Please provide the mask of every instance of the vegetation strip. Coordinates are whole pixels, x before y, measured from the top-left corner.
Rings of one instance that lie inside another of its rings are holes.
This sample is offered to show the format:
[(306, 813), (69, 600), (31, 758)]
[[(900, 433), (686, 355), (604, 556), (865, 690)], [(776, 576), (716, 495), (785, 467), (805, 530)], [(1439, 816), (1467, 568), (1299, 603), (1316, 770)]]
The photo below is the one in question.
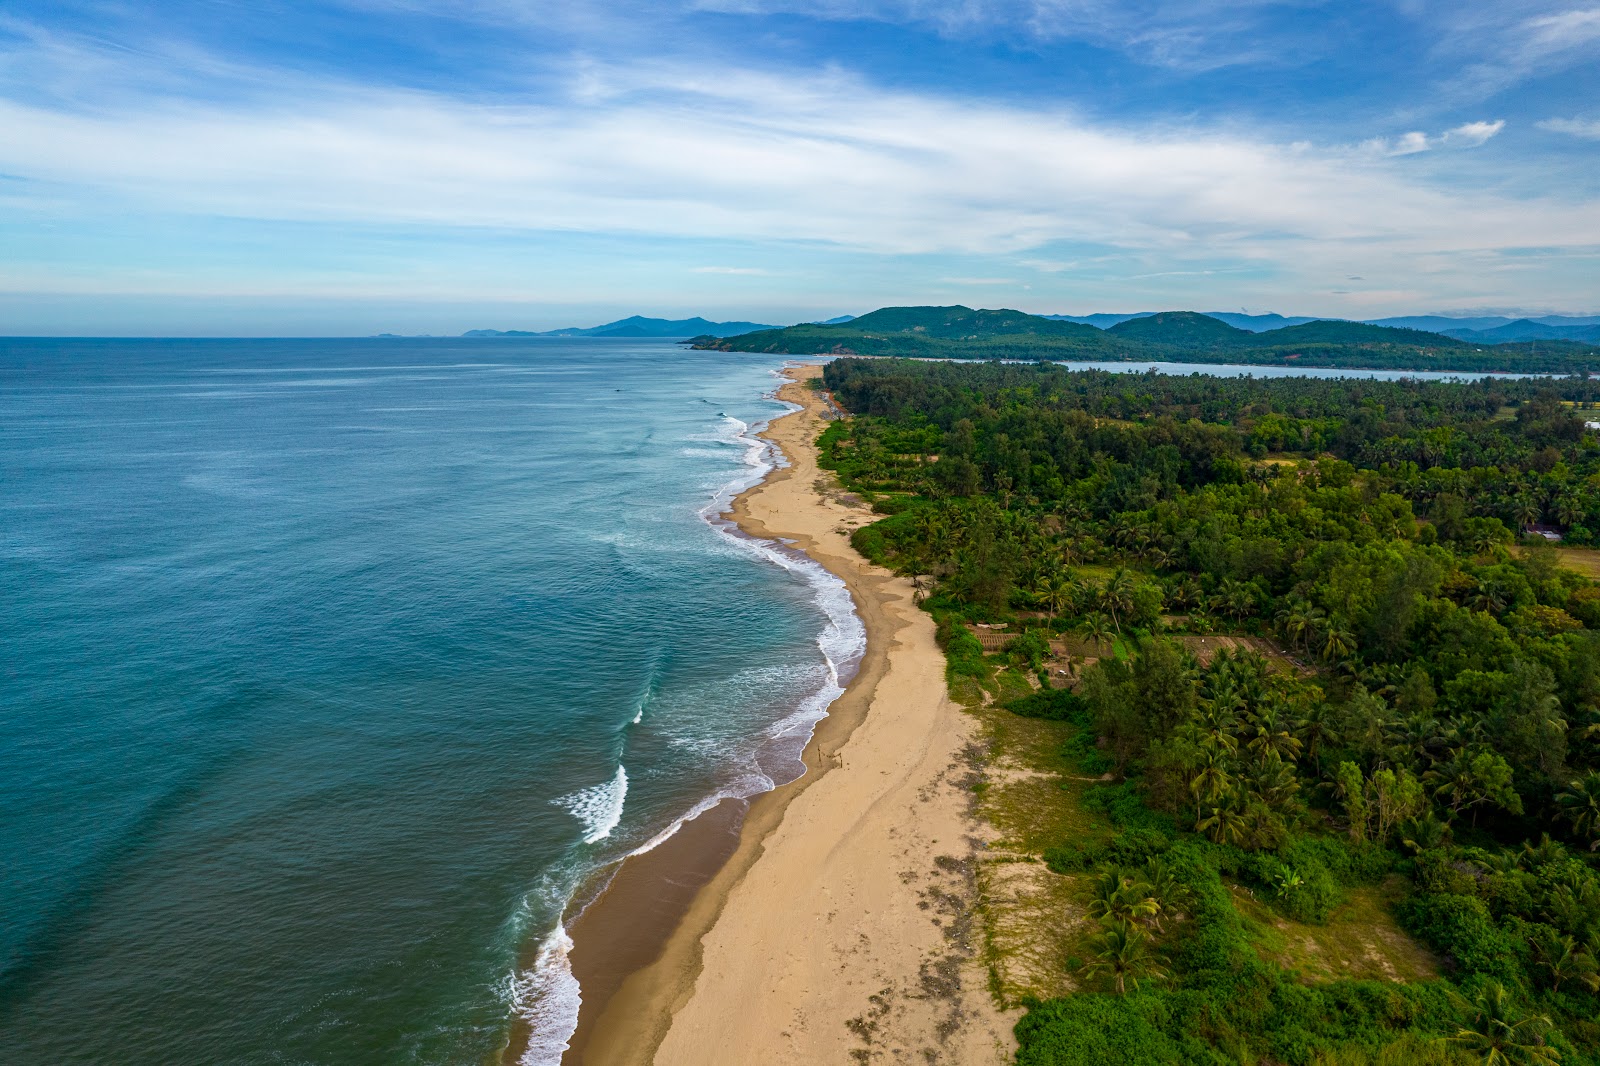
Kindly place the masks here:
[(1018, 1028), (1019, 1064), (1600, 1062), (1600, 590), (1549, 539), (1590, 544), (1600, 528), (1600, 443), (1576, 410), (1600, 399), (1588, 381), (1452, 383), (1132, 377), (1039, 366), (841, 359), (826, 367), (824, 385), (853, 418), (833, 423), (821, 439), (826, 464), (884, 517), (853, 534), (858, 551), (920, 582), (946, 652), (951, 693), (985, 720), (993, 749), (989, 780), (975, 786), (998, 834), (980, 867), (994, 991), (1029, 1008)]

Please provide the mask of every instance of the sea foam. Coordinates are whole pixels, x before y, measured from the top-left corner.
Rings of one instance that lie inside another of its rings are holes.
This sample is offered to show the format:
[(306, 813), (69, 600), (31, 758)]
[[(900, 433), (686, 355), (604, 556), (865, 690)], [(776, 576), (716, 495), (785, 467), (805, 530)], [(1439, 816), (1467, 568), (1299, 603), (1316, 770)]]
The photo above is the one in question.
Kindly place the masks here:
[(615, 776), (607, 782), (577, 791), (554, 801), (574, 815), (584, 826), (583, 842), (587, 844), (596, 843), (607, 838), (620, 822), (627, 792), (628, 781), (625, 768), (619, 765)]
[[(804, 771), (801, 755), (814, 730), (855, 671), (866, 648), (866, 631), (844, 582), (803, 553), (782, 543), (750, 537), (724, 516), (738, 495), (763, 480), (772, 470), (789, 466), (779, 448), (757, 436), (767, 423), (752, 424), (724, 414), (716, 441), (743, 449), (743, 473), (718, 487), (700, 515), (731, 547), (783, 568), (806, 582), (827, 621), (816, 641), (824, 663), (817, 687), (800, 699), (790, 713), (770, 724), (758, 739), (757, 752), (724, 783), (626, 854), (631, 857), (652, 851), (673, 837), (683, 825), (725, 801), (748, 799), (795, 779)], [(533, 967), (513, 976), (511, 993), (518, 1012), (530, 1027), (529, 1043), (519, 1066), (557, 1066), (576, 1029), (582, 998), (567, 955), (573, 943), (560, 923), (540, 944)], [(584, 843), (593, 844), (607, 838), (620, 822), (627, 789), (627, 776), (621, 765), (611, 781), (569, 794), (557, 801), (585, 824)], [(654, 676), (646, 694), (636, 705), (631, 724), (639, 724), (654, 687)], [(785, 403), (791, 413), (800, 407)]]

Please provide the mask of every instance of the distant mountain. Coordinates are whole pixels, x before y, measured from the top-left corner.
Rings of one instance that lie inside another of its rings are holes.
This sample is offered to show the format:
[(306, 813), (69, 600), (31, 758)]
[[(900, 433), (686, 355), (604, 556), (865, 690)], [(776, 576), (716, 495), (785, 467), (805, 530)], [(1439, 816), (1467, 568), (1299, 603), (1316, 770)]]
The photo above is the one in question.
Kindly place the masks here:
[(1477, 330), (1493, 328), (1510, 323), (1511, 319), (1501, 316), (1459, 318), (1433, 315), (1409, 316), (1364, 320), (1370, 324), (1435, 332), (1464, 329)]
[(847, 314), (824, 320), (811, 324), (824, 325), (838, 325), (853, 321), (857, 316)]
[(1081, 316), (1062, 315), (1058, 314), (1038, 316), (1048, 319), (1071, 322), (1093, 326), (1102, 329), (1108, 329), (1121, 323), (1132, 319), (1151, 316), (1156, 312), (1140, 312), (1131, 314), (1099, 313)]
[[(1308, 316), (1288, 317), (1273, 313), (1253, 315), (1248, 313), (1211, 311), (1202, 314), (1237, 328), (1253, 332), (1259, 332), (1307, 322), (1315, 320)], [(1131, 314), (1099, 313), (1080, 316), (1064, 315), (1045, 315), (1040, 317), (1092, 325), (1102, 329), (1109, 329), (1127, 321), (1155, 316), (1159, 312), (1140, 312)]]
[(1464, 343), (1440, 333), (1341, 320), (1316, 320), (1252, 335), (1251, 342), (1254, 346), (1331, 345), (1376, 345), (1409, 346), (1424, 348), (1459, 347)]
[(1544, 340), (1502, 344), (1472, 343), (1436, 332), (1338, 320), (1310, 320), (1258, 332), (1236, 327), (1216, 317), (1192, 312), (1164, 312), (1123, 318), (1108, 329), (1066, 319), (1029, 315), (1012, 309), (978, 310), (963, 306), (885, 307), (839, 325), (803, 324), (727, 337), (703, 336), (693, 342), (698, 348), (778, 354), (865, 355), (958, 359), (1222, 363), (1228, 364), (1481, 372), (1529, 372), (1570, 373), (1600, 366), (1600, 347), (1569, 340)]
[(1194, 312), (1174, 311), (1133, 318), (1114, 325), (1105, 332), (1124, 340), (1189, 348), (1210, 348), (1248, 343), (1258, 335), (1246, 330), (1237, 328), (1214, 317)]
[(1206, 312), (1207, 316), (1214, 318), (1234, 327), (1252, 332), (1263, 332), (1314, 321), (1314, 318), (1307, 316), (1284, 316), (1276, 313), (1258, 314), (1254, 315), (1240, 312)]
[(682, 320), (648, 318), (636, 315), (628, 318), (589, 328), (572, 327), (542, 332), (521, 331), (471, 330), (461, 335), (465, 337), (602, 337), (625, 338), (688, 338), (702, 335), (721, 337), (778, 327), (750, 322), (714, 322), (698, 317)]
[[(1359, 320), (1365, 324), (1430, 332), (1481, 343), (1544, 339), (1596, 340), (1596, 334), (1578, 328), (1600, 325), (1600, 316), (1563, 316), (1555, 315), (1514, 320), (1503, 316), (1461, 317), (1422, 315)], [(1204, 315), (1240, 329), (1261, 333), (1322, 320), (1306, 316), (1285, 316), (1273, 313), (1254, 315), (1246, 313), (1211, 311)], [(1100, 313), (1080, 316), (1062, 315), (1039, 316), (1050, 319), (1086, 324), (1109, 330), (1131, 320), (1154, 317), (1154, 311), (1130, 314)], [(1496, 330), (1508, 326), (1517, 327), (1508, 333), (1478, 336), (1479, 332)], [(1555, 327), (1555, 332), (1537, 331), (1538, 326)], [(1474, 331), (1470, 336), (1462, 331)]]
[(1568, 340), (1589, 343), (1600, 342), (1600, 324), (1566, 324), (1554, 325), (1531, 319), (1521, 319), (1491, 328), (1460, 328), (1443, 330), (1445, 334), (1470, 343), (1491, 344), (1524, 341), (1549, 340)]

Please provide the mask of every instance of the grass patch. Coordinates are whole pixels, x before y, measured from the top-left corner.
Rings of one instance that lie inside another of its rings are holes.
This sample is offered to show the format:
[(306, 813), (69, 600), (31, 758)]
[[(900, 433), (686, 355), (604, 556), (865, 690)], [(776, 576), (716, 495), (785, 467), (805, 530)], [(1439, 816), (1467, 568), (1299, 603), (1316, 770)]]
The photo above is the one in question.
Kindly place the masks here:
[(1317, 925), (1296, 922), (1271, 909), (1244, 887), (1231, 886), (1232, 902), (1244, 922), (1245, 929), (1261, 959), (1294, 972), (1302, 981), (1310, 983), (1349, 979), (1397, 982), (1420, 981), (1439, 976), (1439, 959), (1401, 930), (1393, 915), (1393, 907), (1403, 892), (1403, 881), (1393, 876), (1378, 885), (1346, 888), (1343, 902), (1334, 908), (1325, 924)]

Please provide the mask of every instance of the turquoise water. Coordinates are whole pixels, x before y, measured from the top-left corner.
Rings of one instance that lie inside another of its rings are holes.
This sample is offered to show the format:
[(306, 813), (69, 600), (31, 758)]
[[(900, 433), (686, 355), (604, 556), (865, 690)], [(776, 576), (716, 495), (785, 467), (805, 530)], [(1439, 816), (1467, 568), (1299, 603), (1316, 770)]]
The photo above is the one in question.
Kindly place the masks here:
[[(767, 457), (745, 429), (780, 412), (771, 357), (686, 351), (662, 342), (408, 341), (0, 341), (0, 760), (0, 855), (0, 1023), (7, 1063), (449, 1063), (482, 1061), (504, 1042), (511, 1016), (525, 1012), (538, 1029), (530, 1063), (557, 1056), (576, 1008), (557, 921), (586, 872), (653, 841), (711, 795), (751, 793), (794, 774), (793, 754), (858, 649), (859, 628), (837, 583), (793, 558), (734, 537), (707, 518), (732, 490), (760, 475)], [(517, 967), (542, 942), (537, 968)]]

